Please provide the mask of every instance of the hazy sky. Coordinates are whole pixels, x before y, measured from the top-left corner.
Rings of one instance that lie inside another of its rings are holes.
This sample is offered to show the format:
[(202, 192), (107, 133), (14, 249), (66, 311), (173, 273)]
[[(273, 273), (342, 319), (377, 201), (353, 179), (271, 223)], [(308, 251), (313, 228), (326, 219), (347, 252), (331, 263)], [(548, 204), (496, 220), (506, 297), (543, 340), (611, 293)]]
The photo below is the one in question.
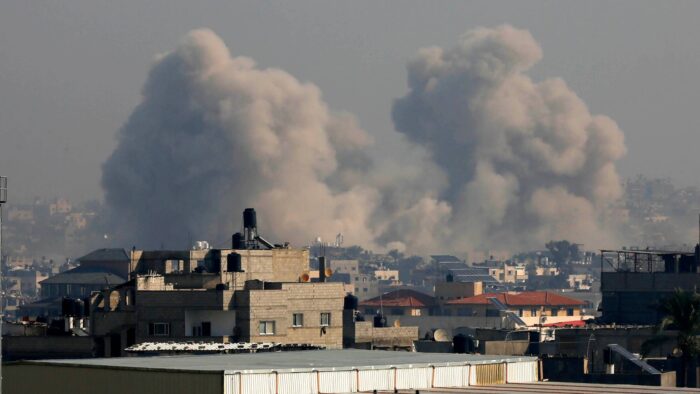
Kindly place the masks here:
[(55, 1), (5, 1), (0, 7), (0, 173), (11, 177), (11, 199), (28, 200), (34, 196), (67, 196), (73, 199), (101, 198), (101, 165), (115, 147), (115, 134), (140, 99), (140, 89), (156, 54), (172, 49), (192, 28), (209, 27), (222, 37), (234, 55), (250, 56), (263, 67), (280, 67), (303, 81), (316, 83), (332, 109), (352, 112), (377, 142), (373, 152), (382, 160), (400, 160), (402, 138), (394, 130), (390, 113), (393, 100), (406, 94), (406, 64), (419, 48), (433, 45), (452, 46), (463, 32), (479, 26), (493, 26), (505, 23), (529, 30), (543, 48), (544, 58), (531, 72), (536, 80), (561, 76), (588, 105), (592, 113), (610, 115), (624, 131), (629, 152), (618, 164), (623, 177), (641, 173), (653, 176), (669, 176), (684, 184), (698, 184), (695, 172), (700, 166), (700, 155), (695, 152), (700, 144), (700, 79), (699, 2), (642, 1), (576, 2), (545, 2), (323, 1), (186, 2), (170, 0), (141, 2)]

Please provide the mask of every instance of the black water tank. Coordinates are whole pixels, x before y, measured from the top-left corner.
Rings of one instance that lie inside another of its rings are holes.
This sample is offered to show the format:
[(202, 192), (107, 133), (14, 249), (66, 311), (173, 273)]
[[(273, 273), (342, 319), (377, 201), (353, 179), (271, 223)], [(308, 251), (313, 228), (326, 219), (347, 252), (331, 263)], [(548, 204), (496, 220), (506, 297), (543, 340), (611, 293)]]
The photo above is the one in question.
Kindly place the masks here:
[(468, 345), (469, 339), (466, 335), (462, 334), (459, 334), (453, 337), (453, 345), (454, 353), (468, 353), (469, 347)]
[(75, 316), (76, 312), (75, 309), (74, 300), (71, 299), (63, 296), (61, 306), (62, 304), (62, 316)]
[(232, 248), (235, 249), (245, 249), (242, 233), (238, 232), (232, 235)]
[(358, 298), (351, 294), (349, 293), (345, 296), (344, 301), (344, 309), (349, 310), (356, 310), (358, 306)]
[(227, 255), (227, 271), (230, 272), (243, 272), (242, 268), (241, 255), (237, 253), (231, 253)]
[(380, 314), (376, 314), (374, 317), (373, 323), (374, 327), (380, 328), (381, 327), (386, 327), (386, 319)]
[(245, 228), (256, 228), (257, 226), (256, 213), (254, 209), (252, 208), (246, 208), (243, 213), (244, 227)]
[(74, 301), (73, 299), (75, 317), (81, 318), (85, 316), (84, 312), (85, 308), (85, 304), (83, 300), (79, 299), (75, 299)]

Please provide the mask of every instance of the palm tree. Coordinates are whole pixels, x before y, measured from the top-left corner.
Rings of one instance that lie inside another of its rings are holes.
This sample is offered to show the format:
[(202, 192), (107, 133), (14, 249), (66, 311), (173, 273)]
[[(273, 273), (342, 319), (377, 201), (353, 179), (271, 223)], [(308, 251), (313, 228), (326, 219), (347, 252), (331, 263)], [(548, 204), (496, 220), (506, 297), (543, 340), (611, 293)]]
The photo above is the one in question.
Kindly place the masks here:
[(643, 343), (642, 348), (642, 354), (648, 354), (651, 349), (671, 340), (674, 338), (661, 334), (665, 330), (676, 330), (677, 334), (675, 339), (677, 347), (681, 354), (681, 362), (683, 373), (684, 386), (687, 386), (687, 369), (690, 361), (700, 354), (700, 342), (697, 336), (700, 335), (700, 295), (693, 291), (685, 291), (680, 289), (676, 289), (673, 295), (663, 300), (658, 309), (664, 317), (660, 323), (655, 327), (655, 336)]

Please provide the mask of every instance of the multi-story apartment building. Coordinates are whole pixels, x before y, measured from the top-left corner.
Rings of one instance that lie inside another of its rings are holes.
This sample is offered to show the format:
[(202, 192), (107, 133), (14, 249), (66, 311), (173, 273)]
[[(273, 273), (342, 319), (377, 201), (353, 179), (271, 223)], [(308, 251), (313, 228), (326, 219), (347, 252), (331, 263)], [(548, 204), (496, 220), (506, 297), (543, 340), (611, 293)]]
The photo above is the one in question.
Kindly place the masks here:
[(249, 342), (304, 343), (339, 349), (343, 344), (343, 316), (345, 293), (343, 283), (321, 282), (309, 282), (309, 251), (305, 249), (293, 249), (286, 244), (274, 245), (259, 236), (255, 224), (255, 213), (247, 210), (244, 216), (244, 233), (234, 235), (232, 249), (197, 248), (183, 251), (154, 251), (132, 250), (130, 257), (131, 280), (125, 284), (93, 295), (91, 302), (90, 325), (92, 334), (103, 339), (105, 355), (121, 355), (126, 346), (143, 341), (183, 341), (202, 340), (220, 342), (244, 341)]

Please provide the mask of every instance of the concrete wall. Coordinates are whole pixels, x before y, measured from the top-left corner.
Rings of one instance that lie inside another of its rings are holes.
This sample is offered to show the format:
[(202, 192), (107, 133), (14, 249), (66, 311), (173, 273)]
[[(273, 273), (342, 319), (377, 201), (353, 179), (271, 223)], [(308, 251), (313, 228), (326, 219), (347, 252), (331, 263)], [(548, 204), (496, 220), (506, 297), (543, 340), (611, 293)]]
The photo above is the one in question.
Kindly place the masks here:
[[(89, 358), (101, 356), (102, 349), (97, 346), (92, 337), (60, 336), (9, 336), (2, 338), (2, 351), (3, 361), (23, 359), (75, 358)], [(6, 372), (3, 365), (3, 374), (7, 373)]]
[(434, 291), (436, 300), (439, 304), (443, 304), (445, 301), (473, 296), (482, 294), (483, 290), (483, 282), (439, 282), (435, 284), (435, 291)]
[[(309, 254), (308, 250), (279, 248), (267, 250), (244, 250), (222, 249), (174, 251), (163, 250), (151, 251), (135, 250), (131, 252), (131, 271), (140, 274), (146, 274), (150, 272), (161, 274), (171, 273), (172, 267), (172, 261), (181, 261), (183, 264), (178, 264), (182, 274), (190, 274), (200, 265), (205, 267), (207, 272), (217, 274), (219, 278), (219, 283), (228, 283), (235, 288), (242, 288), (245, 281), (257, 279), (268, 282), (297, 282), (302, 274), (309, 270), (308, 262)], [(234, 276), (227, 275), (227, 256), (231, 253), (241, 254), (241, 267), (244, 272)], [(186, 278), (181, 279), (185, 284)], [(189, 279), (190, 283), (196, 279)]]
[(411, 347), (414, 341), (418, 339), (418, 327), (373, 327), (373, 322), (355, 322), (355, 343), (360, 344), (364, 343), (371, 344), (371, 348), (384, 348), (407, 347)]
[(459, 332), (461, 328), (487, 327), (492, 328), (509, 328), (507, 323), (504, 323), (503, 319), (499, 317), (481, 317), (459, 316), (397, 316), (389, 315), (384, 317), (386, 317), (388, 326), (393, 326), (395, 321), (398, 320), (402, 326), (415, 326), (419, 328), (419, 337), (423, 338), (428, 331), (432, 332), (437, 329), (445, 329), (451, 337)]
[[(562, 355), (584, 357), (590, 357), (592, 364), (592, 372), (604, 372), (603, 351), (609, 344), (618, 344), (633, 353), (640, 353), (642, 344), (647, 340), (654, 336), (653, 327), (631, 327), (605, 328), (598, 328), (594, 329), (584, 328), (558, 329), (555, 338), (556, 348), (555, 352)], [(671, 340), (656, 348), (647, 356), (652, 357), (663, 357), (671, 353), (676, 342)], [(669, 337), (676, 337), (676, 332), (668, 332)]]
[(479, 341), (478, 353), (489, 355), (524, 355), (526, 354), (530, 344), (529, 340), (511, 340), (507, 341)]
[(201, 327), (203, 321), (211, 323), (211, 336), (232, 336), (234, 333), (234, 328), (236, 324), (236, 315), (235, 311), (207, 310), (185, 310), (185, 336), (193, 336), (193, 326), (197, 326)]
[(652, 273), (618, 272), (603, 272), (601, 278), (601, 291), (629, 291), (634, 292), (638, 291), (653, 292), (672, 292), (677, 288), (688, 290), (693, 290), (700, 281), (700, 274), (696, 273), (674, 273), (656, 272)]
[(113, 368), (100, 368), (36, 365), (20, 363), (3, 366), (3, 393), (9, 394), (45, 393), (60, 394), (90, 394), (98, 392), (102, 394), (141, 394), (214, 393), (218, 394), (223, 393), (223, 372), (161, 371), (125, 370)]
[[(237, 292), (236, 299), (238, 313), (237, 324), (240, 328), (240, 333), (243, 340), (252, 342), (307, 343), (326, 346), (332, 348), (342, 348), (342, 341), (344, 288), (342, 283), (285, 283), (280, 290), (249, 290)], [(275, 321), (275, 335), (260, 335), (259, 330), (260, 321)], [(293, 313), (303, 313), (303, 327), (292, 327), (292, 317)], [(320, 322), (321, 313), (331, 313), (331, 321), (329, 327), (321, 327)]]

